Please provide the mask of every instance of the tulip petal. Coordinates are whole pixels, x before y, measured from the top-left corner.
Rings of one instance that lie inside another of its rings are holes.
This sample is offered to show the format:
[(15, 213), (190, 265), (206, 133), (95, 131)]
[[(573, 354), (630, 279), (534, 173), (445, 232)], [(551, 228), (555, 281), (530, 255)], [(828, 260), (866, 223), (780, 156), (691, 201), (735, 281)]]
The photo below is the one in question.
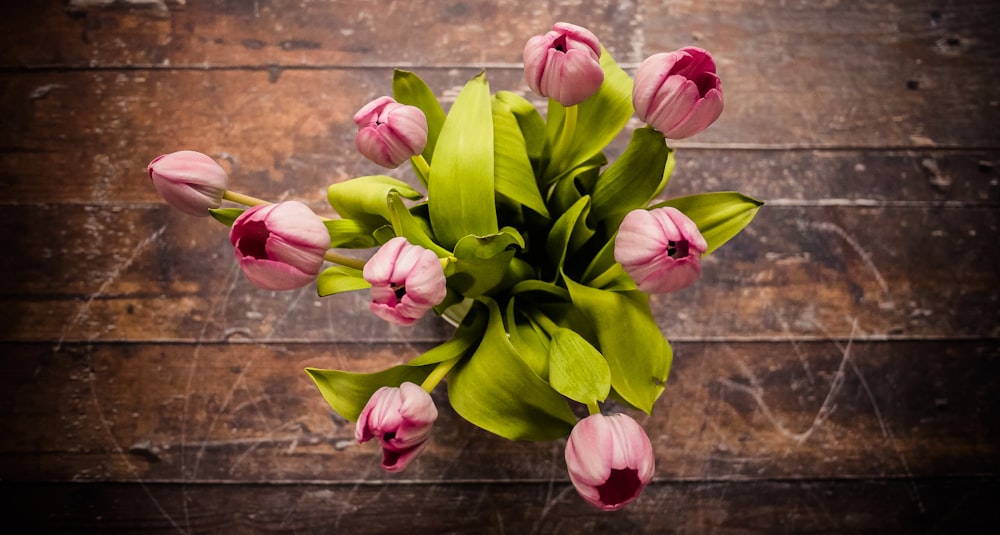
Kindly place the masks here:
[(587, 417), (576, 424), (568, 439), (565, 454), (567, 468), (571, 481), (578, 492), (587, 502), (603, 510), (617, 510), (636, 499), (644, 487), (652, 480), (654, 468), (653, 450), (647, 435), (634, 419), (624, 414), (604, 415), (598, 413)]

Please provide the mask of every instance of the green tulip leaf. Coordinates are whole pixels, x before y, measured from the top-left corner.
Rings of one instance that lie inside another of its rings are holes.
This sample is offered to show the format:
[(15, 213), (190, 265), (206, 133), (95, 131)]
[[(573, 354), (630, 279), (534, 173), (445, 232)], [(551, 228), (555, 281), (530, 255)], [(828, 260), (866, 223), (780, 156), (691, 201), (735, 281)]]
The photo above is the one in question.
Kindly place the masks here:
[(672, 358), (672, 351), (669, 344), (662, 335), (650, 310), (648, 294), (637, 290), (620, 292), (602, 290), (581, 285), (564, 276), (565, 281), (573, 302), (591, 326), (595, 334), (600, 351), (606, 359), (611, 373), (611, 383), (616, 392), (631, 405), (650, 414), (657, 398), (662, 394), (669, 371)]
[(482, 337), (487, 323), (487, 315), (483, 309), (471, 309), (459, 325), (452, 337), (448, 340), (407, 363), (410, 366), (421, 366), (438, 363), (466, 356), (471, 350), (475, 349)]
[(552, 333), (549, 348), (549, 380), (552, 388), (569, 398), (588, 405), (594, 405), (606, 399), (609, 394), (611, 385), (611, 372), (605, 357), (573, 329), (559, 328)]
[(515, 297), (511, 297), (508, 302), (506, 313), (506, 323), (510, 335), (509, 340), (521, 358), (536, 375), (544, 381), (548, 381), (549, 360), (548, 337), (541, 328), (518, 308), (519, 300)]
[(335, 370), (307, 368), (306, 371), (318, 386), (323, 396), (338, 414), (352, 421), (356, 421), (368, 400), (377, 389), (383, 386), (398, 386), (403, 382), (410, 382), (420, 385), (426, 379), (439, 363), (464, 357), (479, 343), (486, 325), (486, 317), (485, 310), (478, 314), (470, 313), (449, 340), (402, 365), (373, 373), (358, 373)]
[(504, 328), (502, 316), (497, 303), (490, 299), (484, 299), (489, 315), (488, 324), (480, 344), (471, 357), (462, 360), (449, 374), (448, 383), (449, 400), (456, 412), (471, 423), (500, 436), (513, 440), (550, 440), (567, 435), (577, 420), (564, 398), (553, 390), (532, 371), (511, 343)]
[(371, 284), (363, 278), (362, 270), (345, 266), (330, 266), (322, 271), (317, 278), (317, 288), (319, 296), (326, 296), (338, 293), (365, 289), (370, 288)]
[(445, 258), (451, 255), (449, 251), (439, 246), (429, 234), (430, 229), (424, 220), (413, 215), (403, 202), (399, 194), (395, 192), (390, 192), (385, 201), (388, 208), (389, 216), (395, 236), (405, 237), (411, 244), (423, 247), (432, 251), (440, 258)]
[(588, 281), (586, 285), (595, 288), (612, 291), (625, 291), (636, 290), (637, 286), (634, 280), (624, 269), (620, 264), (614, 263), (606, 271)]
[(590, 197), (583, 197), (559, 217), (553, 225), (546, 243), (546, 248), (549, 258), (556, 262), (557, 269), (561, 269), (568, 254), (582, 246), (595, 232), (586, 226), (586, 219), (590, 209)]
[(226, 226), (231, 227), (235, 221), (246, 209), (238, 208), (216, 208), (214, 209), (209, 209), (210, 215), (215, 219)]
[(455, 261), (449, 265), (448, 278), (448, 285), (466, 297), (476, 297), (492, 290), (504, 279), (510, 263), (517, 250), (524, 247), (524, 240), (514, 228), (505, 227), (501, 232), (488, 236), (466, 236), (457, 243), (454, 252)]
[(449, 112), (438, 139), (428, 185), (428, 197), (440, 200), (429, 205), (430, 222), (437, 240), (446, 249), (453, 248), (460, 239), (468, 235), (485, 236), (499, 232), (494, 194), (494, 134), (489, 86), (484, 73), (480, 73), (464, 86)]
[(312, 379), (329, 405), (341, 416), (351, 421), (356, 421), (373, 393), (383, 386), (397, 387), (405, 381), (420, 385), (434, 369), (434, 365), (417, 367), (406, 365), (401, 365), (373, 373), (361, 373), (311, 368), (306, 368), (306, 372)]
[(524, 140), (527, 153), (532, 161), (537, 161), (543, 156), (545, 145), (545, 122), (541, 115), (533, 104), (525, 98), (515, 93), (508, 91), (497, 91), (495, 98), (506, 105), (516, 118)]
[(516, 295), (534, 293), (536, 292), (546, 294), (554, 300), (561, 301), (570, 301), (570, 295), (566, 289), (553, 283), (543, 281), (535, 279), (529, 279), (518, 283), (510, 289), (510, 295)]
[(413, 200), (419, 199), (424, 196), (404, 182), (385, 175), (359, 177), (342, 182), (330, 185), (327, 191), (328, 200), (331, 205), (342, 217), (355, 220), (372, 227), (381, 226), (390, 220), (388, 207), (386, 205), (386, 198), (389, 193), (395, 192), (405, 198)]
[(366, 248), (375, 247), (379, 245), (373, 234), (376, 228), (351, 219), (332, 219), (323, 221), (330, 234), (331, 240), (330, 248)]
[(420, 77), (411, 72), (396, 69), (394, 73), (392, 82), (394, 99), (400, 103), (417, 107), (424, 112), (427, 122), (428, 129), (427, 142), (422, 155), (428, 162), (432, 162), (434, 150), (442, 127), (446, 119), (446, 114), (430, 88)]
[(614, 255), (614, 235), (608, 239), (596, 255), (594, 255), (580, 279), (582, 283), (589, 286), (600, 287), (590, 283), (593, 279), (607, 272), (613, 266), (617, 264)]
[(666, 144), (662, 134), (651, 128), (637, 128), (633, 133), (630, 144), (619, 158), (601, 173), (594, 186), (592, 195), (593, 201), (591, 216), (596, 222), (606, 222), (610, 228), (617, 228), (627, 212), (644, 207), (661, 192), (666, 185), (674, 166), (673, 151)]
[(539, 190), (520, 125), (508, 105), (497, 98), (493, 98), (492, 103), (495, 151), (494, 155), (495, 167), (495, 187), (498, 194), (542, 215), (548, 217), (548, 212)]
[(600, 168), (606, 164), (607, 160), (603, 153), (599, 153), (589, 160), (566, 172), (561, 179), (548, 189), (549, 193), (548, 205), (551, 211), (560, 214), (566, 211), (583, 196), (589, 195), (594, 183), (599, 175)]
[(736, 192), (715, 192), (671, 199), (650, 208), (670, 206), (682, 212), (696, 224), (708, 244), (705, 254), (709, 254), (735, 236), (752, 221), (758, 210), (765, 203)]

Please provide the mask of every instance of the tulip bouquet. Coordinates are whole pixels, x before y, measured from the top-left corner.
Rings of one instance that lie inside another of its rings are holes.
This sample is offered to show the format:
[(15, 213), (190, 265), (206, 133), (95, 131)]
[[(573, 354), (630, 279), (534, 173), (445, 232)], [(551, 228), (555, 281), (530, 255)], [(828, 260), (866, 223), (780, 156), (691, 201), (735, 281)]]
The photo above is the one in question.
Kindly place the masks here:
[[(531, 38), (524, 48), (525, 81), (533, 92), (548, 99), (544, 118), (529, 100), (509, 90), (492, 93), (484, 72), (469, 80), (446, 112), (427, 85), (413, 72), (395, 71), (392, 96), (375, 99), (356, 114), (358, 151), (375, 163), (392, 169), (409, 160), (418, 186), (384, 175), (363, 176), (329, 186), (328, 201), (339, 217), (325, 219), (298, 201), (270, 203), (228, 190), (228, 175), (211, 157), (187, 150), (155, 158), (147, 169), (154, 185), (171, 205), (194, 215), (211, 215), (228, 226), (237, 261), (250, 283), (265, 289), (288, 290), (315, 283), (321, 296), (368, 289), (371, 312), (388, 322), (407, 326), (431, 311), (457, 325), (452, 338), (412, 360), (375, 373), (306, 369), (334, 411), (355, 422), (358, 442), (376, 439), (383, 449), (382, 466), (391, 473), (405, 468), (426, 445), (437, 410), (429, 394), (444, 379), (451, 407), (469, 422), (507, 439), (550, 440), (568, 436), (565, 459), (571, 481), (585, 501), (609, 511), (633, 501), (654, 476), (653, 445), (629, 411), (651, 412), (666, 383), (673, 353), (652, 315), (648, 294), (673, 292), (693, 284), (700, 277), (701, 259), (741, 231), (762, 203), (735, 192), (709, 193), (657, 201), (674, 168), (674, 153), (664, 140), (690, 137), (713, 123), (723, 109), (722, 89), (711, 54), (695, 47), (653, 55), (637, 66), (634, 82), (586, 28), (558, 22), (549, 33)], [(635, 113), (647, 126), (633, 130), (627, 149), (610, 165), (604, 151)], [(375, 249), (367, 261), (337, 253), (335, 249)], [(220, 207), (223, 199), (248, 207)]]

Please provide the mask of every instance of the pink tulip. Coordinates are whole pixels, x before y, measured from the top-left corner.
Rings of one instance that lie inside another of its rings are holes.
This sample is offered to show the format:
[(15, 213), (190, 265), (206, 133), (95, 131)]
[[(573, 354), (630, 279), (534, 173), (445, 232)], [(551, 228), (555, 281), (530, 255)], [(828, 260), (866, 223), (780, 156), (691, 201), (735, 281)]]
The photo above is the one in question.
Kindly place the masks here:
[(652, 446), (642, 427), (631, 417), (621, 413), (612, 415), (593, 414), (578, 422), (571, 432), (565, 451), (565, 459), (570, 478), (578, 493), (589, 503), (605, 511), (617, 510), (636, 499), (645, 486), (651, 481), (654, 474), (654, 456)]
[(601, 46), (596, 36), (585, 28), (567, 23), (560, 22), (555, 24), (550, 32), (530, 38), (525, 45), (523, 52), (525, 80), (532, 91), (543, 97), (550, 97), (567, 107), (581, 103), (594, 94), (603, 83), (604, 73), (600, 64)]
[(208, 210), (219, 207), (227, 187), (228, 179), (226, 172), (215, 160), (204, 154), (192, 151), (180, 151), (156, 157), (147, 167), (147, 171), (156, 189), (165, 200), (176, 209), (188, 214), (198, 216), (209, 216)]
[(370, 306), (372, 312), (387, 321), (402, 325), (409, 325), (424, 315), (429, 309), (443, 301), (446, 294), (446, 280), (440, 260), (433, 252), (422, 247), (410, 244), (404, 237), (395, 237), (387, 242), (368, 260), (363, 270), (363, 276), (371, 285), (372, 302)]
[(235, 255), (244, 274), (253, 285), (271, 290), (289, 290), (302, 287), (312, 282), (318, 276), (324, 261), (324, 256), (330, 245), (330, 235), (325, 225), (307, 206), (297, 201), (287, 201), (276, 204), (257, 205), (248, 209), (235, 220), (230, 233), (230, 239), (235, 248)]
[(439, 415), (430, 395), (420, 387), (412, 383), (404, 382), (398, 387), (382, 387), (373, 394), (362, 411), (357, 423), (355, 437), (360, 444), (377, 437), (383, 449), (382, 467), (389, 472), (397, 472), (403, 470), (420, 452), (426, 444), (433, 423)]
[(633, 89), (633, 104), (639, 119), (661, 132), (666, 138), (681, 139), (693, 136), (711, 125), (721, 114), (724, 106), (721, 82), (716, 73), (716, 65), (710, 53), (700, 48), (686, 47), (674, 52), (655, 54), (643, 61), (637, 69)]
[(356, 138), (356, 146), (365, 157), (383, 167), (395, 168), (410, 158), (421, 153), (426, 146), (428, 129), (425, 115), (419, 108), (398, 103), (387, 95), (376, 99), (366, 105), (354, 115), (354, 121), (359, 128)]
[(665, 293), (681, 289), (691, 285), (700, 277), (701, 256), (707, 249), (707, 243), (694, 222), (677, 209), (670, 207), (662, 207), (652, 210), (639, 209), (628, 213), (620, 225), (615, 241), (614, 256), (636, 283), (640, 290), (651, 293)]

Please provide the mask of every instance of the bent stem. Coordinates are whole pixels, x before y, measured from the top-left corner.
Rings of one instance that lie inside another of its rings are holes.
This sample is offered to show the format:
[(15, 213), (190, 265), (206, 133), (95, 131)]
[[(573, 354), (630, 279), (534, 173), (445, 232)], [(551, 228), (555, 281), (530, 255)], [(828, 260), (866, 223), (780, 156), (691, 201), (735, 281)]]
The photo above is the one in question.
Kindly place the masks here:
[(363, 260), (351, 257), (337, 253), (331, 250), (329, 250), (323, 255), (326, 260), (336, 264), (361, 270), (364, 268), (366, 262)]
[[(252, 206), (274, 204), (270, 201), (268, 201), (230, 190), (226, 190), (223, 195), (223, 199), (248, 206)], [(323, 221), (329, 221), (332, 219), (323, 216), (317, 215), (318, 218)]]
[(413, 165), (417, 175), (426, 189), (428, 185), (430, 174), (430, 168), (429, 164), (421, 153), (411, 157), (411, 162)]
[(223, 194), (223, 199), (249, 206), (253, 206), (267, 204), (272, 204), (268, 201), (264, 200), (230, 190), (226, 190)]
[(461, 358), (457, 356), (456, 358), (438, 363), (434, 370), (430, 374), (423, 382), (420, 387), (430, 394), (437, 385), (458, 362)]

